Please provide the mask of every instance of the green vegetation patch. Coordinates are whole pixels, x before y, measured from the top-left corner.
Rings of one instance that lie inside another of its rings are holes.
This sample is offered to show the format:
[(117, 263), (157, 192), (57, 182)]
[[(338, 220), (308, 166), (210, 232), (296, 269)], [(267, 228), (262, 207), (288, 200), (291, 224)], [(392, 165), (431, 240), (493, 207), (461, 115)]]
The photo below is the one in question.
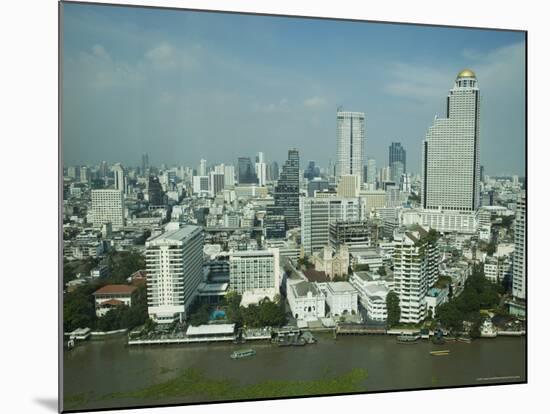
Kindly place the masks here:
[(190, 397), (196, 397), (211, 400), (221, 399), (226, 400), (233, 400), (315, 395), (357, 392), (365, 391), (362, 383), (368, 377), (365, 369), (356, 368), (343, 375), (327, 377), (318, 380), (300, 381), (280, 381), (271, 380), (252, 385), (239, 385), (237, 381), (225, 379), (214, 379), (205, 377), (202, 372), (196, 369), (188, 369), (176, 378), (137, 391), (113, 393), (106, 395), (101, 399), (135, 398), (140, 399), (157, 400), (165, 398)]

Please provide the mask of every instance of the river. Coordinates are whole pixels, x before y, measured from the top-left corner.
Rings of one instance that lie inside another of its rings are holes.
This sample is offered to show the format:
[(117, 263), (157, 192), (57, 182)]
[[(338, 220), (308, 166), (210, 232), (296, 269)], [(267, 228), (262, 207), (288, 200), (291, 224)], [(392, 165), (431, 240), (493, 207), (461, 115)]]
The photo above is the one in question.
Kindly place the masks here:
[[(248, 343), (243, 346), (225, 344), (127, 347), (125, 336), (110, 339), (90, 341), (64, 353), (64, 386), (66, 409), (80, 409), (199, 402), (207, 399), (199, 396), (186, 396), (155, 399), (140, 397), (112, 397), (105, 399), (105, 395), (140, 390), (175, 379), (185, 369), (198, 369), (205, 377), (213, 379), (227, 379), (244, 386), (270, 381), (308, 381), (346, 374), (354, 368), (363, 368), (368, 375), (359, 386), (358, 391), (374, 391), (517, 382), (526, 381), (526, 342), (524, 337), (475, 340), (470, 344), (456, 342), (437, 347), (426, 340), (416, 344), (398, 344), (393, 336), (342, 336), (335, 340), (329, 334), (317, 334), (318, 343), (302, 347), (280, 348), (267, 343)], [(254, 348), (257, 356), (233, 361), (229, 356), (235, 349)], [(450, 349), (450, 356), (431, 356), (428, 351)]]

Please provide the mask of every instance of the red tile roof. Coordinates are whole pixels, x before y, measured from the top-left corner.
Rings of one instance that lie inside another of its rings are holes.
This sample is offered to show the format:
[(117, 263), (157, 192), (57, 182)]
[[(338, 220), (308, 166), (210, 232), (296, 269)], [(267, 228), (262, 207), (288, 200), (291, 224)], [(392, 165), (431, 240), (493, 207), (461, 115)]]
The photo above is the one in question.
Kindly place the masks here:
[(94, 292), (94, 295), (130, 295), (137, 289), (135, 286), (125, 285), (116, 285), (112, 284), (110, 285), (106, 285)]
[(98, 305), (101, 307), (106, 306), (119, 306), (125, 303), (121, 301), (114, 299), (109, 299), (109, 300), (102, 302)]

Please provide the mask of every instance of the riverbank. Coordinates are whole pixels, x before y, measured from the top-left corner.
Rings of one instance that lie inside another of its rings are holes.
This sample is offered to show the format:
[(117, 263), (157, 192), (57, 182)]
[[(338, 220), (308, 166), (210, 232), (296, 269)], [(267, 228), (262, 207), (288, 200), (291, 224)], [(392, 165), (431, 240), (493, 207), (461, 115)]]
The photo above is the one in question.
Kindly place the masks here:
[[(427, 341), (419, 341), (418, 345), (402, 347), (393, 336), (344, 336), (334, 339), (330, 333), (316, 333), (317, 344), (304, 347), (280, 348), (264, 342), (247, 343), (246, 347), (256, 350), (256, 356), (239, 360), (231, 360), (230, 355), (237, 347), (232, 344), (189, 345), (170, 347), (128, 347), (122, 337), (89, 342), (64, 355), (64, 381), (66, 409), (76, 409), (204, 402), (231, 399), (248, 399), (287, 396), (392, 390), (480, 384), (479, 378), (491, 378), (483, 384), (520, 382), (525, 381), (525, 337), (484, 339), (474, 341), (470, 344), (455, 342), (445, 345), (451, 351), (448, 357), (434, 359), (429, 352), (440, 348)], [(200, 384), (200, 394), (194, 386), (193, 382)]]

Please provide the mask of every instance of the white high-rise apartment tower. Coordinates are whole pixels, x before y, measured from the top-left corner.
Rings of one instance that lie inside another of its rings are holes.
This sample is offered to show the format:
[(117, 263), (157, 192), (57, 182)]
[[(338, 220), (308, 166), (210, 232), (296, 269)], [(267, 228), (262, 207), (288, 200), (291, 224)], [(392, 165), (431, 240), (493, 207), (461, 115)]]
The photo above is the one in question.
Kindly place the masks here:
[(364, 157), (366, 141), (365, 134), (365, 114), (361, 112), (351, 112), (337, 111), (337, 151), (336, 174), (337, 183), (340, 176), (345, 175), (358, 175), (360, 184), (363, 182), (363, 175)]
[(203, 263), (203, 235), (200, 227), (187, 225), (180, 229), (169, 231), (146, 241), (146, 257), (148, 312), (150, 318), (157, 323), (171, 323), (175, 321), (183, 321), (187, 314), (197, 294), (197, 289), (202, 280), (203, 273), (202, 269)]
[(440, 209), (462, 212), (476, 211), (479, 206), (480, 170), (480, 144), (479, 140), (480, 96), (475, 73), (466, 68), (457, 75), (454, 86), (449, 92), (447, 99), (447, 118), (436, 118), (433, 125), (429, 129), (423, 142), (422, 189), (421, 193), (422, 207), (426, 209)]
[(526, 282), (525, 259), (525, 252), (526, 254), (525, 243), (526, 217), (526, 200), (525, 193), (523, 190), (517, 200), (516, 212), (514, 226), (514, 245), (513, 262), (512, 285), (512, 293), (514, 297), (521, 299), (526, 299)]

